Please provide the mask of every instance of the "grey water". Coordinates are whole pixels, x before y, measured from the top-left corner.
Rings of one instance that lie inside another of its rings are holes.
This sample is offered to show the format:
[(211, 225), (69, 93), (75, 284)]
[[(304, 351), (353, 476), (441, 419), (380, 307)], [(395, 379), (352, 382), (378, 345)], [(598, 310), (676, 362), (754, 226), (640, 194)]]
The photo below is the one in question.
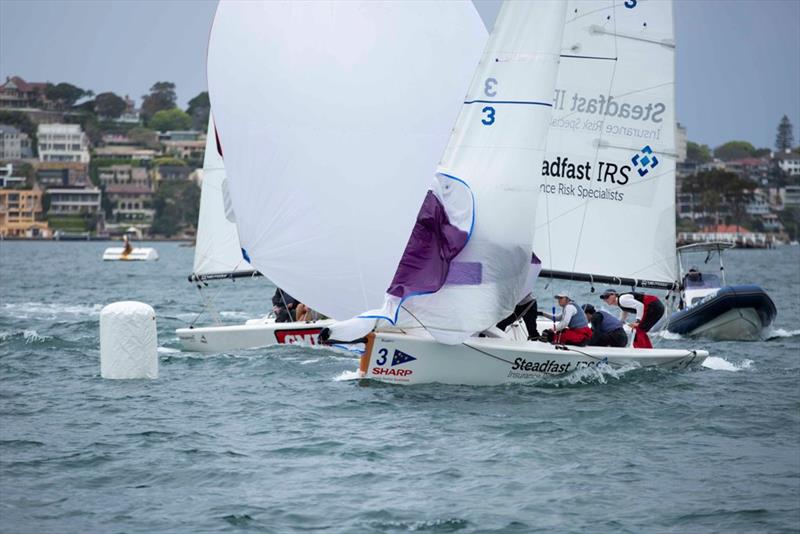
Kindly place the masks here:
[[(236, 531), (431, 532), (795, 532), (800, 530), (800, 246), (761, 251), (731, 251), (727, 256), (728, 282), (761, 284), (773, 297), (779, 312), (768, 342), (735, 342), (658, 338), (659, 347), (704, 347), (714, 355), (707, 366), (683, 371), (589, 371), (525, 385), (478, 387), (431, 385), (406, 387), (351, 380), (357, 359), (329, 350), (284, 346), (212, 355), (181, 352), (174, 328), (209, 323), (196, 287), (187, 282), (194, 249), (171, 243), (155, 243), (161, 261), (128, 263), (100, 261), (106, 242), (0, 242), (0, 532), (232, 532)], [(156, 380), (113, 381), (99, 378), (99, 314), (104, 305), (120, 300), (140, 300), (156, 308), (161, 376)], [(273, 287), (264, 279), (211, 284), (206, 290), (226, 321), (238, 322), (267, 313)], [(598, 298), (585, 287), (574, 286), (584, 301)], [(540, 303), (554, 289), (541, 280)]]

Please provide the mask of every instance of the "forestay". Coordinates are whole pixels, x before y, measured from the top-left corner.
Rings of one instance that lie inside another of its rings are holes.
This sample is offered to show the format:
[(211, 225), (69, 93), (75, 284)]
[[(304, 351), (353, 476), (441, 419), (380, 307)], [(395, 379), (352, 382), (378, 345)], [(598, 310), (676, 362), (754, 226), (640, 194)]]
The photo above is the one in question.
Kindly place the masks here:
[(671, 2), (632, 0), (576, 0), (569, 2), (561, 62), (555, 90), (553, 115), (547, 141), (547, 155), (541, 169), (541, 178), (534, 251), (543, 259), (543, 269), (571, 276), (598, 275), (639, 279), (642, 285), (668, 287), (677, 279), (675, 249), (675, 133), (674, 64), (675, 48)]
[(372, 328), (376, 319), (407, 327), (422, 326), (441, 343), (454, 344), (495, 324), (512, 311), (524, 290), (532, 262), (533, 216), (538, 184), (531, 170), (541, 166), (566, 9), (563, 2), (536, 2), (508, 2), (503, 5), (462, 108), (432, 187), (426, 196), (382, 309), (362, 314), (361, 319), (373, 319), (373, 325), (358, 325), (358, 319), (330, 328), (334, 339), (349, 339)]
[(254, 267), (287, 292), (330, 317), (346, 318), (380, 305), (414, 223), (415, 215), (443, 150), (487, 34), (471, 3), (435, 2), (222, 2), (218, 7), (209, 43), (208, 78), (210, 95), (224, 156), (241, 242)]

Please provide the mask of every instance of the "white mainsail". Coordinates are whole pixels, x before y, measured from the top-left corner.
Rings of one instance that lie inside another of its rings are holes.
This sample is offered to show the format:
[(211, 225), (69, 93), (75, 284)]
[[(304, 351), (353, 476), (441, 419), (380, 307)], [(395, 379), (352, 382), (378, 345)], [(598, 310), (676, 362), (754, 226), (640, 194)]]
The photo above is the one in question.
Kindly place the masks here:
[(562, 59), (556, 83), (553, 112), (540, 185), (541, 192), (537, 208), (534, 248), (546, 271), (565, 277), (592, 279), (589, 275), (635, 279), (645, 286), (669, 288), (677, 278), (675, 248), (675, 57), (672, 5), (670, 1), (620, 0), (573, 0), (569, 2), (563, 40)]
[(254, 273), (254, 269), (242, 256), (235, 220), (229, 201), (226, 206), (226, 174), (223, 160), (217, 145), (213, 117), (209, 118), (203, 166), (203, 176), (199, 216), (192, 279), (222, 278), (235, 274)]
[(486, 32), (473, 5), (460, 2), (220, 2), (209, 42), (208, 79), (211, 101), (223, 151), (241, 244), (253, 266), (284, 290), (327, 316), (345, 318), (381, 305), (385, 289), (396, 268), (432, 172), (438, 162), (484, 43)]

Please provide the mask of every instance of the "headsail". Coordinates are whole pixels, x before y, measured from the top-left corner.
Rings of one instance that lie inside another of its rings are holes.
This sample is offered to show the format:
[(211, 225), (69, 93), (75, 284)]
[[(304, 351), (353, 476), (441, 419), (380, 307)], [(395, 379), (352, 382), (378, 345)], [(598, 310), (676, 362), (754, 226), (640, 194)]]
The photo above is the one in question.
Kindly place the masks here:
[[(558, 1), (532, 2), (508, 2), (503, 5), (463, 105), (434, 182), (425, 199), (382, 309), (362, 314), (361, 319), (384, 320), (403, 326), (422, 326), (440, 343), (455, 344), (495, 324), (512, 311), (526, 286), (532, 261), (533, 213), (539, 186), (532, 171), (541, 165), (550, 114), (565, 15), (565, 3)], [(333, 338), (348, 339), (372, 327), (358, 327), (358, 318), (330, 329)]]
[(431, 175), (442, 152), (487, 34), (472, 4), (457, 2), (221, 2), (216, 13), (209, 46), (208, 77), (211, 100), (230, 178), (230, 189), (242, 245), (256, 268), (289, 293), (330, 317), (344, 318), (379, 305), (400, 258)]
[(674, 71), (675, 47), (671, 2), (632, 0), (570, 0), (563, 40), (562, 60), (557, 78), (552, 121), (547, 141), (547, 154), (542, 169), (534, 249), (543, 260), (544, 275), (555, 272), (562, 277), (584, 280), (627, 278), (626, 283), (668, 288), (677, 278), (675, 248), (675, 78)]
[(226, 190), (227, 179), (222, 157), (217, 144), (213, 118), (209, 117), (203, 168), (203, 177), (198, 225), (194, 259), (193, 272), (190, 279), (197, 280), (225, 278), (251, 275), (255, 273), (252, 267), (242, 256), (235, 219)]

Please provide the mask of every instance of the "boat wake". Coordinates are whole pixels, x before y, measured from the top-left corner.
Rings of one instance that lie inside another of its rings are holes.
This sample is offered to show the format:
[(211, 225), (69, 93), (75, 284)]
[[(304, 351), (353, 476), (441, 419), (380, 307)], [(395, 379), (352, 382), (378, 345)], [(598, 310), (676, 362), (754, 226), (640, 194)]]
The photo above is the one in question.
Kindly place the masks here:
[(708, 356), (701, 366), (714, 370), (737, 372), (743, 370), (750, 369), (754, 363), (752, 360), (746, 359), (739, 363), (738, 364), (730, 362), (723, 358), (714, 356)]
[(52, 336), (41, 335), (36, 330), (30, 329), (11, 332), (0, 332), (0, 342), (10, 341), (16, 338), (20, 338), (24, 339), (25, 343), (28, 344), (42, 343), (47, 341)]
[(2, 314), (7, 315), (16, 319), (31, 319), (29, 318), (55, 320), (61, 318), (66, 315), (73, 316), (79, 315), (98, 316), (103, 308), (102, 304), (86, 305), (78, 305), (59, 303), (27, 302), (22, 302), (18, 303), (4, 303), (2, 310)]
[(665, 329), (664, 329), (654, 334), (662, 339), (671, 340), (679, 340), (684, 338), (681, 334), (671, 332)]
[(771, 328), (766, 332), (765, 337), (767, 340), (800, 336), (800, 329), (792, 330), (788, 330), (781, 328)]
[(333, 380), (338, 382), (343, 381), (347, 381), (356, 380), (361, 378), (359, 371), (355, 370), (356, 371), (344, 371), (340, 374), (334, 377)]

